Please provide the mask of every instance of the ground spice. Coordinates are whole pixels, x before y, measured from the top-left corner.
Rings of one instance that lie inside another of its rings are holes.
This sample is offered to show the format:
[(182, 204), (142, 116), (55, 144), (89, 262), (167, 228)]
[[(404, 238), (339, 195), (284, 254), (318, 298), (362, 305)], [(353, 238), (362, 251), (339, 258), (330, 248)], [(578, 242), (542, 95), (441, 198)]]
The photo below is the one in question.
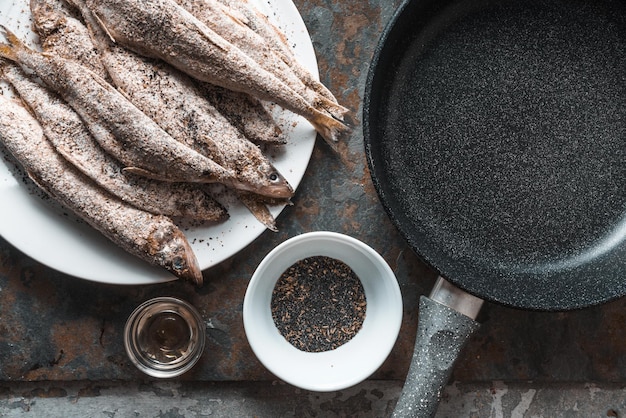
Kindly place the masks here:
[(315, 256), (300, 260), (287, 269), (279, 278), (273, 291), (271, 305), (272, 316), (277, 327), (283, 337), (299, 350), (310, 352), (319, 352), (332, 350), (348, 342), (360, 329), (364, 321), (366, 309), (366, 299), (361, 281), (349, 266), (334, 258), (323, 256)]

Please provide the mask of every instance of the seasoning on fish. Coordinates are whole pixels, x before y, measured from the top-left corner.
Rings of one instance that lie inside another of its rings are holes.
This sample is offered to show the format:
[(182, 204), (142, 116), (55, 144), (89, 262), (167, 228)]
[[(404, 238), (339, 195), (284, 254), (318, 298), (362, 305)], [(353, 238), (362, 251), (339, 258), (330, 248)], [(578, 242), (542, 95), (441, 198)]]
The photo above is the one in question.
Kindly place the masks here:
[(217, 0), (174, 0), (178, 4), (189, 12), (217, 34), (249, 56), (261, 66), (299, 94), (315, 107), (319, 109), (323, 109), (338, 119), (342, 119), (348, 111), (345, 107), (341, 106), (334, 100), (329, 99), (308, 87), (282, 58), (279, 51), (275, 51), (266, 40), (243, 23), (225, 6)]
[(337, 100), (330, 90), (322, 83), (313, 76), (310, 71), (303, 66), (295, 56), (294, 52), (288, 42), (286, 35), (278, 28), (269, 21), (268, 17), (262, 13), (248, 0), (219, 0), (227, 9), (229, 14), (233, 15), (238, 21), (247, 26), (265, 40), (281, 58), (297, 75), (304, 83), (319, 94), (330, 100), (337, 102)]
[(50, 195), (120, 247), (150, 263), (164, 268), (178, 277), (200, 285), (203, 280), (202, 273), (189, 244), (182, 232), (169, 218), (139, 210), (115, 198), (96, 185), (59, 155), (45, 137), (39, 124), (29, 112), (17, 103), (2, 96), (0, 100), (0, 140), (22, 166), (35, 183)]
[(77, 168), (109, 192), (135, 207), (152, 213), (208, 221), (218, 221), (227, 218), (227, 212), (223, 207), (196, 184), (163, 182), (123, 172), (123, 167), (99, 146), (76, 112), (58, 97), (39, 84), (32, 80), (14, 64), (0, 67), (1, 76), (12, 85), (22, 100), (33, 113), (40, 124), (47, 138), (59, 153)]
[(232, 125), (239, 129), (247, 139), (259, 145), (281, 145), (286, 143), (285, 137), (281, 129), (271, 115), (259, 100), (246, 93), (238, 92), (220, 87), (209, 83), (194, 80), (197, 87), (201, 89), (204, 95), (210, 102), (223, 116), (227, 118)]
[(62, 0), (30, 0), (30, 7), (33, 18), (33, 28), (39, 36), (43, 51), (77, 61), (97, 74), (104, 79), (108, 80), (108, 74), (101, 61), (98, 53), (90, 40), (87, 28), (71, 13), (67, 4)]
[(77, 63), (57, 56), (34, 51), (25, 46), (14, 34), (4, 27), (0, 27), (9, 43), (0, 43), (0, 56), (12, 61), (33, 72), (50, 88), (63, 97), (70, 106), (79, 114), (102, 147), (125, 165), (124, 170), (151, 178), (168, 181), (219, 182), (236, 187), (236, 182), (232, 173), (211, 160), (172, 138), (151, 119), (133, 105), (119, 92), (99, 76)]
[(130, 101), (175, 139), (204, 155), (233, 173), (239, 189), (274, 198), (290, 198), (293, 194), (293, 189), (286, 180), (257, 146), (250, 142), (215, 109), (196, 86), (191, 78), (160, 60), (148, 59), (112, 43), (95, 21), (89, 10), (81, 10), (106, 67), (116, 87), (121, 90)]
[(172, 0), (155, 0), (148, 2), (137, 0), (71, 0), (77, 4), (85, 4), (91, 9), (106, 32), (118, 43), (141, 54), (160, 58), (197, 79), (213, 83), (232, 90), (246, 92), (260, 99), (271, 101), (306, 118), (327, 142), (332, 143), (349, 131), (348, 127), (325, 112), (319, 111), (298, 94), (270, 73), (259, 66), (253, 59), (225, 40)]
[(119, 50), (115, 57), (106, 54), (105, 62), (115, 83), (135, 105), (155, 121), (170, 135), (233, 173), (237, 183), (236, 190), (243, 190), (274, 198), (290, 198), (293, 194), (293, 189), (285, 178), (262, 152), (260, 148), (251, 142), (202, 96), (191, 80), (186, 79), (186, 75), (172, 71), (171, 67), (161, 62), (150, 62), (129, 51)]

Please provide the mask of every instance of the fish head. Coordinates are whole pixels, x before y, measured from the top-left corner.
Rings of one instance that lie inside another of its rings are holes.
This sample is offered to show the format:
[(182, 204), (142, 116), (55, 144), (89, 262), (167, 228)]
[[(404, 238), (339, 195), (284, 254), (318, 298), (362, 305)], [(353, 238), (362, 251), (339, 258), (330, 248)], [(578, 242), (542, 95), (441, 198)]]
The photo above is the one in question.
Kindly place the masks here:
[(178, 277), (184, 280), (192, 283), (198, 286), (201, 286), (203, 282), (202, 272), (193, 253), (186, 252), (185, 254), (181, 254), (171, 258), (171, 262), (168, 267), (171, 272)]
[(294, 195), (294, 190), (287, 180), (278, 170), (271, 166), (272, 170), (271, 170), (266, 174), (266, 178), (269, 184), (265, 188), (265, 192), (260, 194), (264, 194), (270, 197), (279, 198), (290, 198)]
[(188, 241), (182, 232), (178, 228), (170, 226), (167, 222), (153, 231), (150, 237), (148, 252), (152, 254), (154, 258), (158, 260), (159, 264), (179, 278), (187, 281), (199, 286), (203, 284), (203, 276), (196, 257)]
[(282, 199), (288, 199), (293, 196), (294, 190), (285, 177), (270, 163), (265, 161), (255, 165), (250, 164), (238, 173), (239, 183), (235, 188), (252, 192), (256, 194), (268, 197)]

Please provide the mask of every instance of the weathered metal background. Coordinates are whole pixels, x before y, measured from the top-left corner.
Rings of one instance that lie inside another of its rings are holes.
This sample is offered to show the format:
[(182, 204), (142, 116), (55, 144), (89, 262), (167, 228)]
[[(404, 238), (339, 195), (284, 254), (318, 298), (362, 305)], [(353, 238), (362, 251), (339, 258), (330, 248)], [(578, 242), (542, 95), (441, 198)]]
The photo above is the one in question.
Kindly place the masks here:
[[(319, 61), (321, 79), (354, 113), (355, 129), (348, 141), (340, 145), (338, 155), (318, 140), (307, 174), (293, 201), (278, 219), (279, 233), (266, 232), (245, 250), (205, 273), (205, 285), (199, 289), (180, 282), (139, 287), (114, 286), (86, 282), (56, 272), (23, 255), (0, 238), (0, 382), (25, 381), (122, 380), (137, 381), (146, 378), (127, 361), (123, 346), (122, 332), (126, 318), (135, 307), (148, 298), (163, 295), (176, 295), (188, 300), (199, 309), (209, 328), (207, 350), (199, 364), (179, 380), (224, 381), (250, 381), (275, 379), (255, 358), (246, 340), (242, 323), (242, 302), (249, 278), (265, 254), (289, 237), (308, 231), (327, 230), (341, 232), (363, 240), (383, 255), (397, 275), (404, 298), (404, 320), (399, 340), (387, 361), (374, 375), (375, 379), (403, 380), (411, 355), (416, 328), (418, 296), (429, 292), (435, 276), (408, 248), (386, 217), (371, 183), (364, 155), (360, 122), (363, 91), (369, 63), (380, 32), (398, 5), (399, 0), (340, 1), (320, 0), (295, 0), (310, 32)], [(471, 340), (457, 366), (452, 379), (460, 381), (491, 381), (495, 380), (549, 382), (626, 382), (626, 298), (605, 305), (569, 313), (541, 313), (515, 310), (488, 304), (479, 317), (484, 326)]]

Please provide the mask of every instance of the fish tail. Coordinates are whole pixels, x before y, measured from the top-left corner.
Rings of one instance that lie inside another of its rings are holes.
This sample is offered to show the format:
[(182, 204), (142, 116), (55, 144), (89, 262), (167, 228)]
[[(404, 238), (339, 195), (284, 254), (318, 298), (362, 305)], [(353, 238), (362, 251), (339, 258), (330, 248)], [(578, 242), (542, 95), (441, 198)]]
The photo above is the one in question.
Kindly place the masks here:
[(6, 38), (7, 42), (0, 42), (0, 57), (7, 59), (11, 61), (17, 61), (17, 46), (21, 45), (21, 41), (10, 31), (3, 25), (0, 25), (0, 33)]
[(0, 43), (0, 57), (16, 62), (17, 61), (17, 57), (15, 52), (13, 48), (9, 45), (2, 43)]
[(344, 123), (334, 118), (327, 114), (320, 112), (315, 112), (313, 116), (309, 120), (316, 130), (329, 145), (334, 149), (337, 142), (346, 135), (351, 132), (351, 128)]
[(31, 51), (22, 40), (5, 26), (0, 24), (0, 34), (3, 35), (7, 42), (0, 42), (0, 58), (4, 58), (8, 60), (12, 61), (16, 63), (20, 63), (20, 59), (19, 54), (22, 51)]
[(9, 43), (9, 45), (13, 47), (14, 48), (25, 48), (25, 47), (24, 43), (20, 40), (18, 36), (16, 35), (4, 25), (0, 24), (0, 33), (6, 38)]

